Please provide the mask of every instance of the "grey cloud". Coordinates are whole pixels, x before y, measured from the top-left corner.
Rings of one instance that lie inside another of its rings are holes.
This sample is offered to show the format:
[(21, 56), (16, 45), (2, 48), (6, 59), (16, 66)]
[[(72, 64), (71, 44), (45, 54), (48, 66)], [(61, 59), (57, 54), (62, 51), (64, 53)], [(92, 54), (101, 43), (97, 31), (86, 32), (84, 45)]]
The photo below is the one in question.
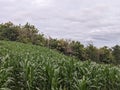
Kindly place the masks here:
[(12, 21), (17, 24), (21, 23), (22, 24), (29, 22), (36, 25), (40, 30), (40, 32), (42, 32), (52, 37), (57, 38), (63, 38), (81, 41), (81, 42), (86, 43), (89, 41), (93, 41), (95, 45), (99, 46), (106, 45), (111, 46), (118, 43), (120, 39), (120, 10), (119, 12), (120, 6), (120, 1), (118, 0), (45, 0), (0, 0), (0, 7), (1, 5), (0, 11), (3, 13), (0, 13), (0, 22)]

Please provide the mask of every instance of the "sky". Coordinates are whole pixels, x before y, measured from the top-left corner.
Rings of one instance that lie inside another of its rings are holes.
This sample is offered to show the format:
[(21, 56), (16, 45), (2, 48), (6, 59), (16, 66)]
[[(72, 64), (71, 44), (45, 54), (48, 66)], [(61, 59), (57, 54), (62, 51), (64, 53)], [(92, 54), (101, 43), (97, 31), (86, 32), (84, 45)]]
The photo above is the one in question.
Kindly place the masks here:
[(34, 25), (39, 29), (41, 33), (43, 33), (47, 36), (52, 36), (50, 37), (55, 38), (62, 39), (60, 38), (75, 40), (79, 41), (84, 44), (87, 45), (87, 44), (92, 42), (94, 45), (99, 47), (104, 46), (109, 46), (111, 47), (117, 44), (120, 44), (120, 0), (0, 0), (0, 23), (4, 23), (10, 21), (11, 21), (15, 24), (24, 24), (27, 22)]

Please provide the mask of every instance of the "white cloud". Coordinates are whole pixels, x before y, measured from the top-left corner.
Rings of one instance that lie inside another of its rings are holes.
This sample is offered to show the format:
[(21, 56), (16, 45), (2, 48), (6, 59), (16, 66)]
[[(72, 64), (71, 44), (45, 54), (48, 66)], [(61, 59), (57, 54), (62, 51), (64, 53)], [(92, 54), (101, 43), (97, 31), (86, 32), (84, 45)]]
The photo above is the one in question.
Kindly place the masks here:
[(49, 6), (51, 4), (52, 0), (33, 0), (32, 3), (33, 4), (39, 6)]

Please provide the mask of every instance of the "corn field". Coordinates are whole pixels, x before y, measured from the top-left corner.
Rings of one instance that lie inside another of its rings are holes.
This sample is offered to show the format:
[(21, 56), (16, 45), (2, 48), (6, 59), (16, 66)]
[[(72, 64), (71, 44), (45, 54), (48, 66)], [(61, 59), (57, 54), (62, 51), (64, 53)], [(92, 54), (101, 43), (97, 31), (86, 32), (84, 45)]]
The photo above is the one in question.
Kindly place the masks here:
[(99, 64), (97, 64), (93, 62), (88, 61), (84, 62), (81, 62), (72, 58), (63, 55), (55, 51), (42, 47), (25, 44), (14, 42), (0, 41), (0, 90), (120, 90), (120, 67), (118, 66)]

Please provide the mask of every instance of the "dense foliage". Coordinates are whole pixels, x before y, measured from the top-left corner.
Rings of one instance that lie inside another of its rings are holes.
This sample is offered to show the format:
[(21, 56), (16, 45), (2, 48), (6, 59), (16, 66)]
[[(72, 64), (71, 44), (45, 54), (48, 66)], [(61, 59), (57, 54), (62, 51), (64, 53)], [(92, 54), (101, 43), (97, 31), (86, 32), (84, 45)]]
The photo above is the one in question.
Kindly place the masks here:
[(63, 55), (49, 49), (38, 46), (13, 42), (4, 41), (0, 41), (0, 90), (119, 90), (120, 88), (120, 66), (116, 67), (111, 65), (97, 64), (89, 61), (81, 62), (72, 58)]
[(84, 45), (77, 41), (75, 41), (60, 39), (61, 40), (51, 38), (47, 38), (42, 34), (38, 32), (39, 30), (35, 28), (35, 26), (28, 23), (27, 23), (24, 25), (14, 25), (13, 23), (9, 22), (8, 23), (0, 24), (0, 40), (4, 40), (15, 41), (19, 42), (32, 44), (37, 45), (48, 47), (52, 49), (55, 49), (65, 54), (66, 55), (74, 56), (80, 60), (85, 61), (85, 60), (89, 60), (94, 61), (100, 63), (107, 63), (107, 64), (111, 63), (116, 64), (120, 64), (120, 46), (118, 45), (117, 45), (112, 48), (107, 47), (107, 46), (99, 48), (98, 48), (91, 44), (87, 44), (89, 45), (85, 47)]

